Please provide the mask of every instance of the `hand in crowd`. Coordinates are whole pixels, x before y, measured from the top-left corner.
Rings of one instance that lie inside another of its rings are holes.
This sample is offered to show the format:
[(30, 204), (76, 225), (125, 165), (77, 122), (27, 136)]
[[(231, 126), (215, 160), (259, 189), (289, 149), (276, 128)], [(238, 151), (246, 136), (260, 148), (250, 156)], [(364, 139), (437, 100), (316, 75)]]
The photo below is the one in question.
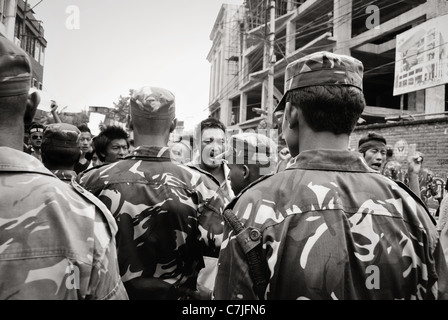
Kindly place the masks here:
[(278, 160), (288, 160), (291, 156), (288, 148), (287, 147), (283, 148), (279, 153), (279, 155), (280, 159)]
[(412, 173), (419, 174), (421, 170), (422, 166), (423, 159), (423, 155), (421, 152), (417, 152), (413, 155), (408, 157), (408, 173), (410, 174)]

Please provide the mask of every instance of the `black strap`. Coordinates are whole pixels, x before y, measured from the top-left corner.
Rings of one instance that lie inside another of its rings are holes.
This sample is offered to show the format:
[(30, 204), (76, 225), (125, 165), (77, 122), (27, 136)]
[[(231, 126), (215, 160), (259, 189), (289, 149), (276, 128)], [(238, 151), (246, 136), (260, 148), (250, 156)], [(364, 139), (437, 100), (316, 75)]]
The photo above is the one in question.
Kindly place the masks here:
[(247, 257), (249, 268), (249, 273), (254, 284), (254, 290), (260, 300), (264, 300), (264, 295), (268, 282), (269, 275), (266, 263), (262, 260), (261, 249), (261, 233), (257, 228), (251, 227), (245, 227), (239, 219), (235, 215), (231, 209), (226, 209), (223, 214), (225, 221), (231, 226), (235, 233), (237, 242), (239, 243)]

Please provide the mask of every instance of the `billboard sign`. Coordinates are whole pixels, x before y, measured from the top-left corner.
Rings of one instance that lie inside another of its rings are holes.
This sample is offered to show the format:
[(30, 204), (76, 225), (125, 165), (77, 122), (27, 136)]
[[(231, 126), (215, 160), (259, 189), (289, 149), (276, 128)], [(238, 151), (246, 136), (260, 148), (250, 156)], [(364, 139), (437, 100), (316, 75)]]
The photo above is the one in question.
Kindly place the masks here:
[(409, 30), (397, 35), (396, 40), (395, 74), (393, 96), (398, 95), (423, 89), (448, 83), (448, 15), (444, 15), (427, 21)]

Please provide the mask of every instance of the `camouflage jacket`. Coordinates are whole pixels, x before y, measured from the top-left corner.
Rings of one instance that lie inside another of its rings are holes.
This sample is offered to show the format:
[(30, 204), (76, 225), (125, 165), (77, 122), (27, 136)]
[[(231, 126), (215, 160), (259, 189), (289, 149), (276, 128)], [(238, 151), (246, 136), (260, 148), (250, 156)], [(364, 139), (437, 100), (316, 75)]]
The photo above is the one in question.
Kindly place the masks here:
[(119, 275), (115, 239), (117, 226), (111, 214), (101, 202), (77, 184), (69, 185), (60, 180), (44, 167), (40, 161), (26, 153), (5, 147), (0, 147), (0, 299), (40, 300), (77, 299), (129, 299)]
[[(396, 183), (380, 174), (372, 172), (358, 154), (348, 151), (322, 150), (304, 151), (295, 158), (287, 169), (259, 181), (248, 188), (228, 205), (245, 226), (260, 229), (261, 259), (268, 269), (268, 283), (263, 298), (268, 299), (427, 299), (446, 298), (448, 276), (446, 263), (435, 226), (424, 206)], [(233, 233), (226, 225), (224, 239), (220, 254), (214, 295), (214, 299), (257, 299), (246, 258)]]
[[(203, 255), (218, 257), (223, 235), (223, 222), (221, 214), (224, 207), (224, 198), (217, 184), (199, 171), (172, 162), (168, 147), (140, 146), (124, 159), (88, 172), (79, 177), (80, 184), (97, 196), (109, 207), (118, 224), (117, 242), (119, 255), (120, 272), (131, 299), (149, 297), (155, 293), (150, 285), (142, 285), (138, 291), (133, 285), (134, 281), (145, 283), (145, 279), (158, 279), (177, 287), (186, 286), (195, 291), (198, 272), (204, 266)], [(166, 297), (166, 287), (161, 285), (159, 297)]]
[(221, 189), (220, 192), (223, 195), (226, 206), (235, 196), (231, 187), (229, 176), (230, 172), (230, 169), (226, 163), (224, 162), (223, 166), (224, 176), (227, 178), (221, 183), (210, 173), (200, 168), (198, 164), (194, 164), (193, 162), (190, 162), (185, 164), (185, 165), (194, 170), (196, 170), (204, 174), (217, 184), (217, 186)]
[(221, 183), (210, 173), (200, 168), (200, 159), (198, 158), (193, 161), (184, 164), (191, 168), (194, 168), (200, 171), (208, 176), (218, 184), (227, 201), (230, 202), (235, 196), (235, 195), (231, 187), (229, 176), (230, 174), (230, 169), (226, 161), (223, 162), (222, 166), (223, 174), (225, 178), (223, 182)]
[(75, 171), (73, 170), (50, 170), (56, 177), (63, 181), (67, 183), (70, 183), (73, 177), (74, 178), (76, 179), (77, 175)]

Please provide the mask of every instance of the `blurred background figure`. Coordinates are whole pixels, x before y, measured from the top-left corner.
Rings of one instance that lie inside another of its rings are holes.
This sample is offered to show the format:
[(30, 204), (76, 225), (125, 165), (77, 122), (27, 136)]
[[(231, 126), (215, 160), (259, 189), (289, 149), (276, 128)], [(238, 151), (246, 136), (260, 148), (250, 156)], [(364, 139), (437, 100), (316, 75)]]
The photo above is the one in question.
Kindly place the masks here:
[(29, 154), (30, 154), (41, 161), (42, 161), (41, 152), (41, 148), (43, 133), (45, 126), (39, 123), (34, 122), (30, 126), (28, 131), (29, 141), (29, 146), (24, 151)]
[(80, 133), (78, 140), (78, 144), (81, 151), (81, 156), (79, 160), (75, 165), (74, 169), (77, 174), (85, 170), (90, 167), (91, 160), (93, 153), (92, 141), (93, 137), (91, 131), (87, 125), (83, 124), (78, 126)]
[(406, 185), (418, 195), (428, 208), (432, 215), (435, 216), (439, 205), (438, 201), (433, 198), (438, 194), (438, 187), (436, 181), (435, 181), (433, 172), (430, 169), (423, 167), (424, 159), (424, 154), (418, 151), (408, 157), (408, 168), (404, 177), (404, 184)]
[(92, 159), (91, 160), (91, 164), (92, 168), (95, 167), (102, 165), (103, 163), (99, 158), (97, 154), (95, 149), (93, 149)]
[(190, 135), (186, 136), (182, 136), (177, 140), (171, 143), (170, 146), (172, 160), (176, 162), (181, 164), (185, 164), (191, 162), (193, 151), (192, 153), (193, 145), (193, 137)]
[(382, 170), (382, 174), (391, 179), (396, 181), (400, 181), (403, 182), (402, 167), (400, 163), (396, 160), (393, 154), (394, 150), (393, 151), (393, 146), (387, 144), (386, 149), (386, 160)]
[(53, 173), (61, 180), (69, 184), (72, 178), (76, 178), (76, 173), (74, 170), (74, 166), (79, 160), (81, 152), (78, 146), (78, 137), (80, 133), (79, 129), (73, 125), (65, 123), (56, 123), (54, 124), (49, 124), (44, 131), (41, 152), (42, 150), (42, 161), (45, 167), (49, 169)]

